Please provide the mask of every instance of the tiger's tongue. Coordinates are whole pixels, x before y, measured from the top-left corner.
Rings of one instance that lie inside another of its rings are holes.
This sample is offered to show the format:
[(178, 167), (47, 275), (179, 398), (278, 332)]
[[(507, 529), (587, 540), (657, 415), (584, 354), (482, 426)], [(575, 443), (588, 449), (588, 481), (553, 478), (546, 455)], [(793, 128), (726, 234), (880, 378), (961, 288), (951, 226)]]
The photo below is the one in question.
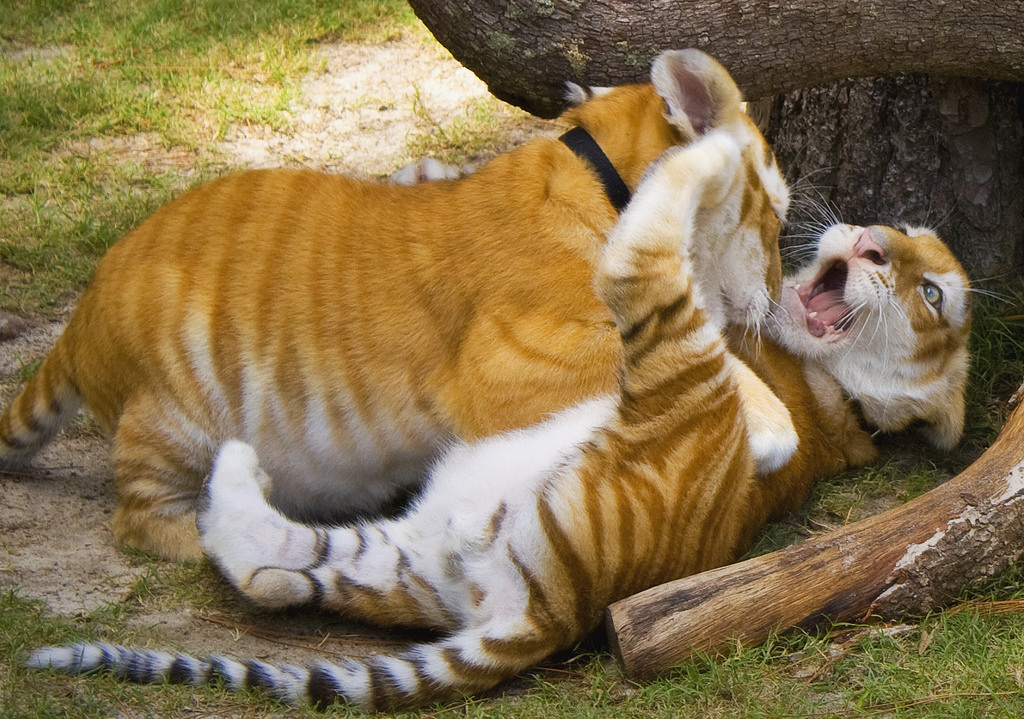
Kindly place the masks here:
[(806, 314), (807, 330), (816, 337), (822, 337), (828, 329), (841, 319), (847, 311), (847, 307), (843, 300), (843, 290), (830, 290), (818, 294), (806, 302)]

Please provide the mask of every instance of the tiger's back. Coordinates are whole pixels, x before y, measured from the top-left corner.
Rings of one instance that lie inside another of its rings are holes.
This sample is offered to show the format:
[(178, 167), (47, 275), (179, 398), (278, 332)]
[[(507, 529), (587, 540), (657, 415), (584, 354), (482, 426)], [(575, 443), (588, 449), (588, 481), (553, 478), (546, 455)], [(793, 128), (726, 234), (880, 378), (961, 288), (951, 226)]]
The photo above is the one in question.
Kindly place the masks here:
[[(475, 437), (530, 423), (549, 411), (553, 395), (568, 404), (610, 387), (612, 377), (600, 370), (617, 362), (619, 349), (606, 311), (591, 297), (559, 298), (554, 274), (587, 288), (603, 219), (613, 220), (600, 195), (574, 181), (556, 183), (594, 223), (575, 232), (557, 233), (566, 223), (549, 200), (518, 208), (517, 217), (533, 230), (528, 244), (523, 226), (501, 223), (492, 188), (506, 161), (475, 178), (434, 187), (404, 188), (300, 171), (257, 171), (214, 181), (166, 207), (109, 252), (62, 340), (56, 357), (74, 356), (72, 383), (103, 426), (115, 432), (115, 462), (132, 474), (119, 484), (124, 499), (169, 490), (194, 497), (219, 442), (241, 436), (259, 447), (283, 481), (279, 503), (302, 517), (374, 509), (401, 487), (417, 483), (438, 447), (450, 436)], [(123, 540), (138, 543), (151, 528), (150, 516), (134, 529), (119, 527)], [(335, 487), (303, 486), (305, 478), (332, 474), (340, 476)], [(168, 462), (178, 466), (179, 478), (162, 471), (153, 483), (139, 479)], [(562, 364), (558, 373), (536, 371), (547, 358)], [(553, 162), (578, 163), (571, 154)], [(116, 522), (132, 522), (123, 511)], [(542, 198), (546, 187), (528, 193)]]

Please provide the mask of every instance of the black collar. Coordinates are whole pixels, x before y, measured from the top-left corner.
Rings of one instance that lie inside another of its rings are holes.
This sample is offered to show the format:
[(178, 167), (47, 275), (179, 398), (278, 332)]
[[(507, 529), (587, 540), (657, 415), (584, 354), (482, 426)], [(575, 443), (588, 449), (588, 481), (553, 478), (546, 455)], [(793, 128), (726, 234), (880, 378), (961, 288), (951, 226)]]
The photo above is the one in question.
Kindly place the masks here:
[(610, 161), (590, 134), (581, 127), (576, 127), (562, 135), (559, 139), (579, 157), (590, 163), (597, 173), (603, 185), (608, 198), (617, 211), (621, 212), (630, 199), (630, 191)]

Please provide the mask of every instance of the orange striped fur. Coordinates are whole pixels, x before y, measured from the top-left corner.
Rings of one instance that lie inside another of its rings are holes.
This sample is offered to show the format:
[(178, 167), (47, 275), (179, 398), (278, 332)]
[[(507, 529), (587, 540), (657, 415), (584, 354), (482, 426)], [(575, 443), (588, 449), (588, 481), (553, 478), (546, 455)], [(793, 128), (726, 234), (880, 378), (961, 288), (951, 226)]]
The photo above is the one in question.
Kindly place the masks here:
[[(379, 623), (433, 627), (446, 637), (393, 655), (291, 668), (95, 644), (40, 650), (30, 663), (81, 672), (104, 667), (136, 681), (204, 681), (220, 675), (233, 690), (257, 685), (286, 700), (320, 705), (340, 700), (379, 710), (422, 704), (489, 687), (590, 631), (608, 603), (653, 584), (731, 561), (747, 548), (763, 521), (800, 503), (814, 478), (872, 459), (875, 449), (850, 404), (853, 398), (886, 429), (898, 429), (907, 414), (924, 421), (935, 444), (947, 447), (960, 433), (969, 313), (966, 277), (937, 237), (917, 231), (836, 226), (822, 236), (815, 261), (779, 286), (774, 243), (783, 202), (769, 190), (774, 165), (760, 141), (740, 142), (732, 170), (699, 180), (722, 144), (737, 141), (734, 132), (713, 130), (686, 150), (671, 152), (658, 164), (595, 257), (597, 293), (590, 293), (590, 278), (544, 274), (564, 300), (588, 307), (592, 298), (607, 313), (602, 321), (565, 335), (568, 324), (547, 323), (533, 346), (521, 340), (519, 313), (489, 317), (502, 341), (467, 347), (484, 367), (490, 360), (507, 364), (510, 389), (484, 385), (497, 399), (525, 385), (561, 411), (543, 423), (481, 439), (471, 431), (435, 464), (424, 492), (405, 515), (393, 520), (329, 527), (296, 523), (279, 514), (281, 479), (272, 457), (236, 441), (222, 447), (198, 516), (204, 548), (235, 586), (259, 603), (273, 607), (310, 603)], [(579, 363), (603, 376), (605, 383), (585, 389), (577, 405), (531, 383), (575, 376)], [(863, 362), (892, 381), (866, 383), (849, 364)], [(763, 323), (748, 295), (780, 299)], [(608, 356), (573, 355), (577, 348), (601, 346), (611, 335), (615, 340)], [(702, 198), (687, 214), (676, 200), (695, 193)], [(495, 404), (492, 423), (519, 409)], [(744, 248), (748, 262), (723, 262), (736, 248)], [(521, 289), (533, 287), (532, 278), (504, 277)], [(886, 412), (871, 413), (875, 399)]]
[[(453, 437), (471, 440), (535, 423), (556, 410), (615, 389), (623, 349), (610, 314), (592, 290), (593, 270), (616, 215), (593, 169), (561, 143), (544, 138), (498, 158), (467, 179), (406, 187), (293, 170), (244, 172), (200, 186), (164, 207), (110, 249), (55, 348), (0, 420), (0, 470), (26, 463), (82, 403), (112, 435), (118, 502), (112, 525), (119, 541), (172, 558), (196, 558), (200, 552), (193, 514), (201, 484), (222, 441), (235, 437), (252, 444), (275, 479), (273, 502), (296, 519), (333, 520), (377, 509), (421, 483), (441, 448)], [(743, 149), (743, 223), (774, 241), (787, 196), (769, 148), (741, 107), (739, 91), (726, 71), (702, 52), (665, 52), (652, 67), (652, 84), (614, 88), (567, 112), (565, 122), (589, 130), (631, 190), (666, 148), (688, 143), (714, 129), (728, 133)], [(740, 313), (749, 321), (764, 312), (767, 299), (736, 293)]]
[[(135, 650), (101, 644), (40, 650), (30, 663), (78, 671), (106, 668), (132, 680), (200, 682), (222, 675), (230, 688), (262, 687), (278, 698), (322, 705), (341, 699), (376, 711), (428, 703), (488, 688), (593, 630), (609, 603), (655, 584), (735, 560), (749, 540), (764, 481), (756, 476), (751, 422), (765, 435), (764, 444), (788, 445), (787, 453), (772, 460), (782, 465), (796, 444), (786, 408), (728, 350), (723, 326), (748, 320), (748, 310), (717, 290), (720, 285), (741, 292), (778, 285), (777, 243), (739, 225), (746, 170), (734, 138), (715, 130), (687, 148), (668, 153), (641, 187), (611, 234), (596, 271), (596, 296), (608, 307), (624, 349), (618, 392), (579, 403), (536, 426), (453, 447), (434, 468), (423, 494), (403, 517), (342, 527), (307, 526), (287, 520), (263, 498), (276, 481), (260, 469), (255, 451), (240, 442), (228, 442), (219, 454), (200, 509), (199, 524), (204, 550), (239, 589), (264, 606), (313, 604), (379, 623), (433, 627), (447, 636), (396, 654), (299, 668)], [(727, 269), (716, 260), (738, 244), (760, 261)]]

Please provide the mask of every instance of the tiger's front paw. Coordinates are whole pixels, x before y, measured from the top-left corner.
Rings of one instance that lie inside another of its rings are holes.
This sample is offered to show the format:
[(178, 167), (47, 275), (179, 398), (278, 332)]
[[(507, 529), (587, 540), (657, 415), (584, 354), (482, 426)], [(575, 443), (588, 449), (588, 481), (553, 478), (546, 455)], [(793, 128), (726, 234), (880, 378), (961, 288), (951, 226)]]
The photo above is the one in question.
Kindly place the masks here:
[(231, 583), (250, 598), (263, 606), (280, 607), (309, 602), (314, 590), (301, 573), (293, 572), (309, 564), (309, 553), (304, 550), (304, 534), (316, 533), (313, 529), (289, 520), (267, 502), (265, 492), (269, 491), (271, 479), (259, 466), (257, 456), (252, 447), (237, 441), (228, 441), (219, 451), (210, 476), (205, 484), (197, 513), (197, 525), (203, 550)]
[(606, 273), (613, 275), (627, 275), (633, 272), (637, 260), (657, 255), (665, 258), (689, 255), (688, 247), (699, 230), (694, 224), (698, 210), (719, 205), (737, 183), (741, 161), (740, 148), (728, 134), (717, 131), (690, 145), (673, 147), (664, 152), (641, 182), (636, 192), (607, 239), (603, 261)]
[(757, 424), (752, 423), (748, 424), (748, 436), (755, 461), (755, 471), (761, 477), (779, 470), (790, 461), (798, 448), (799, 438), (787, 412), (778, 414), (773, 422)]
[(749, 446), (754, 459), (756, 472), (760, 476), (768, 475), (782, 468), (793, 456), (798, 448), (799, 438), (788, 408), (760, 378), (745, 363), (729, 353), (725, 359), (735, 381), (745, 422)]
[(684, 176), (676, 182), (700, 182), (703, 190), (701, 204), (706, 207), (715, 207), (725, 200), (737, 183), (743, 180), (741, 149), (732, 136), (723, 132), (712, 132), (685, 149), (685, 157), (676, 160), (678, 167), (676, 171)]
[(662, 182), (678, 187), (694, 184), (704, 186), (708, 184), (729, 186), (736, 180), (741, 162), (741, 150), (734, 137), (725, 132), (711, 132), (688, 145), (672, 147), (665, 151), (659, 159), (658, 171), (662, 176)]

